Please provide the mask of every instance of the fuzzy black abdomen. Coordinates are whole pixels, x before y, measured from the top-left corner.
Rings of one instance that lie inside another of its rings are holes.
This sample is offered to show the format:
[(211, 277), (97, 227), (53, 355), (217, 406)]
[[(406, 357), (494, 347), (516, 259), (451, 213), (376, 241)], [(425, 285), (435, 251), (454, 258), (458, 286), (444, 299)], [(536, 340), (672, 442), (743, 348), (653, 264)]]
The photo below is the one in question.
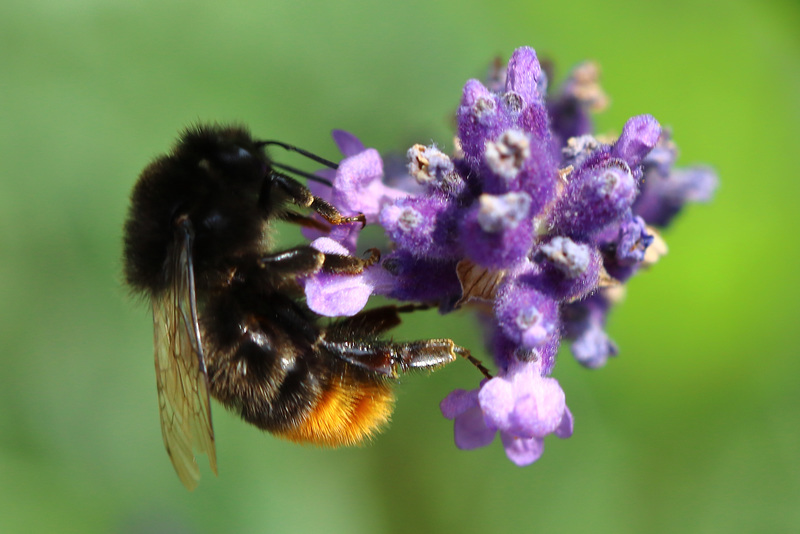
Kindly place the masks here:
[(392, 408), (393, 398), (389, 383), (348, 364), (329, 352), (322, 341), (325, 332), (304, 306), (278, 293), (266, 295), (250, 300), (235, 293), (223, 292), (211, 298), (205, 310), (204, 341), (210, 389), (215, 398), (253, 425), (290, 440), (335, 446), (356, 443), (371, 435), (387, 421)]

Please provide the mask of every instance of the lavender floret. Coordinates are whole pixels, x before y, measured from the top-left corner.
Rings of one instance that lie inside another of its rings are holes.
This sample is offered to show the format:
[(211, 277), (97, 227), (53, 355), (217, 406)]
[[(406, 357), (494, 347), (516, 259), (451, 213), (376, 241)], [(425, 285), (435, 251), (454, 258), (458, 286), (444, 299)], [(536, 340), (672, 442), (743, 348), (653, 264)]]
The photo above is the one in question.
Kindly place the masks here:
[(602, 257), (600, 251), (590, 244), (577, 242), (565, 236), (556, 236), (549, 241), (542, 243), (533, 257), (535, 265), (526, 271), (519, 273), (518, 277), (544, 293), (559, 301), (570, 301), (578, 299), (596, 290), (600, 279), (602, 263)]
[(523, 351), (534, 349), (543, 345), (554, 336), (558, 336), (559, 325), (558, 302), (517, 278), (511, 278), (501, 285), (496, 298), (494, 313), (503, 335)]
[(622, 159), (608, 158), (592, 158), (571, 176), (550, 217), (550, 225), (554, 232), (580, 239), (587, 239), (602, 230), (607, 226), (618, 221), (630, 210), (637, 192), (637, 187), (629, 166)]
[(380, 223), (384, 228), (389, 238), (397, 245), (398, 249), (404, 250), (419, 258), (428, 257), (442, 259), (463, 256), (462, 249), (453, 245), (456, 240), (458, 219), (461, 211), (458, 206), (453, 203), (449, 197), (440, 193), (433, 193), (427, 196), (407, 196), (385, 206), (380, 213)]
[(561, 438), (571, 437), (573, 429), (573, 417), (566, 405), (564, 392), (556, 380), (542, 375), (540, 362), (517, 363), (513, 368), (489, 380), (482, 382), (479, 390), (466, 391), (456, 390), (443, 400), (440, 407), (444, 416), (455, 421), (455, 441), (458, 448), (467, 450), (488, 445), (499, 431), (508, 458), (517, 465), (523, 466), (534, 462), (542, 455), (545, 435), (554, 434)]
[(504, 195), (482, 194), (477, 201), (465, 214), (459, 230), (459, 238), (463, 246), (466, 256), (481, 265), (493, 268), (507, 268), (525, 257), (530, 249), (533, 235), (533, 227), (530, 196), (524, 192), (512, 192)]
[(457, 273), (457, 261), (423, 258), (418, 258), (404, 250), (396, 250), (385, 257), (382, 263), (382, 267), (391, 277), (392, 283), (376, 293), (401, 301), (438, 302), (442, 310), (451, 311), (461, 296), (461, 286)]

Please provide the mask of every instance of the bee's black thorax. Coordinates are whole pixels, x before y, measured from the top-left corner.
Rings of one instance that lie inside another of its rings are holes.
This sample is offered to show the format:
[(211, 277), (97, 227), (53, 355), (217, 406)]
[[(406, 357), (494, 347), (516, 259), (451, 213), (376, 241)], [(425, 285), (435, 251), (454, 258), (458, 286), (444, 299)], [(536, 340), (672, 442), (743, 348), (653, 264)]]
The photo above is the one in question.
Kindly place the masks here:
[(133, 191), (128, 219), (125, 226), (124, 253), (126, 282), (136, 290), (156, 296), (174, 281), (168, 280), (168, 262), (174, 260), (177, 222), (182, 217), (187, 217), (194, 232), (192, 256), (198, 289), (214, 283), (228, 260), (249, 252), (260, 252), (264, 247), (264, 223), (274, 214), (269, 211), (274, 207), (261, 199), (262, 191), (268, 188), (270, 162), (263, 149), (243, 129), (198, 127), (185, 132), (172, 153), (158, 158), (144, 170)]

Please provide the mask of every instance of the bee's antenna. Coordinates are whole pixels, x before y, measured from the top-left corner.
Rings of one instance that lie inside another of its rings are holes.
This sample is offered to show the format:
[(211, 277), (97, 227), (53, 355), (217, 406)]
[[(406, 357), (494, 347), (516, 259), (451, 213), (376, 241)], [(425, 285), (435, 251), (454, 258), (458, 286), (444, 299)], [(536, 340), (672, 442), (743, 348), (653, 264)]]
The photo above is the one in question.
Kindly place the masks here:
[(273, 161), (271, 164), (271, 166), (280, 168), (289, 172), (313, 181), (324, 184), (332, 188), (332, 182), (326, 179), (315, 175), (287, 165), (278, 163)]
[(283, 142), (270, 140), (271, 141), (261, 141), (257, 143), (260, 146), (264, 146), (273, 145), (278, 146), (286, 150), (296, 152), (308, 158), (332, 169), (337, 169), (339, 165), (298, 147), (284, 143)]

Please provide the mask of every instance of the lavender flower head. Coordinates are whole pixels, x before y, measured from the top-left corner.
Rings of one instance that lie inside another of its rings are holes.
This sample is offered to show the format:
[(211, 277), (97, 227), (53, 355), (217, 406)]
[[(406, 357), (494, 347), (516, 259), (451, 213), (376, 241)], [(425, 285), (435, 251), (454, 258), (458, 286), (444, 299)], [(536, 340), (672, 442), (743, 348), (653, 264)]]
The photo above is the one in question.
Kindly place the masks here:
[[(613, 143), (592, 136), (590, 111), (601, 109), (608, 101), (598, 84), (598, 67), (587, 63), (574, 70), (560, 91), (548, 91), (548, 81), (532, 48), (517, 48), (505, 69), (497, 68), (489, 87), (474, 79), (465, 84), (457, 111), (457, 153), (450, 157), (434, 146), (415, 145), (408, 152), (408, 176), (389, 187), (382, 180), (383, 169), (379, 154), (342, 131), (333, 136), (345, 157), (336, 172), (329, 171), (332, 189), (315, 188), (315, 194), (326, 197), (346, 215), (363, 213), (369, 223), (380, 223), (391, 243), (381, 260), (358, 275), (318, 274), (306, 280), (305, 290), (310, 308), (326, 316), (357, 314), (373, 293), (402, 301), (437, 302), (442, 313), (475, 304), (486, 327), (487, 341), (498, 372), (471, 390), (455, 390), (441, 402), (442, 415), (454, 421), (456, 446), (464, 450), (488, 445), (499, 431), (507, 455), (516, 465), (529, 465), (542, 455), (544, 437), (550, 433), (565, 439), (573, 433), (573, 419), (558, 381), (551, 377), (561, 339), (570, 340), (576, 361), (589, 368), (601, 367), (619, 351), (604, 329), (609, 311), (618, 300), (626, 281), (666, 252), (665, 244), (654, 227), (665, 227), (688, 202), (710, 200), (718, 180), (708, 168), (673, 169), (677, 151), (668, 133), (650, 114), (630, 117)], [(336, 226), (328, 235), (318, 237), (311, 245), (327, 252), (356, 254), (359, 225)]]

